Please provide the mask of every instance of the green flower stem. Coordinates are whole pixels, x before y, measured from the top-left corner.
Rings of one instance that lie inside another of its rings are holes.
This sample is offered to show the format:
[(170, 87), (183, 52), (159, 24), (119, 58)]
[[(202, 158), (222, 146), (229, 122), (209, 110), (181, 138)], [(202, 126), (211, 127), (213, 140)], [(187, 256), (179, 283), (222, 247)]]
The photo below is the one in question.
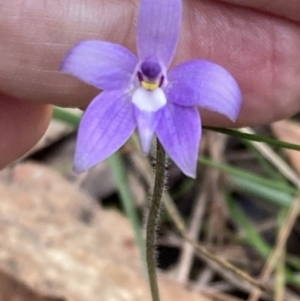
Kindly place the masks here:
[(156, 240), (156, 230), (159, 218), (160, 209), (161, 205), (161, 201), (164, 189), (166, 174), (166, 154), (162, 146), (157, 139), (156, 162), (156, 169), (154, 186), (148, 216), (146, 230), (146, 256), (150, 288), (153, 301), (160, 301), (159, 291), (156, 270), (155, 242)]

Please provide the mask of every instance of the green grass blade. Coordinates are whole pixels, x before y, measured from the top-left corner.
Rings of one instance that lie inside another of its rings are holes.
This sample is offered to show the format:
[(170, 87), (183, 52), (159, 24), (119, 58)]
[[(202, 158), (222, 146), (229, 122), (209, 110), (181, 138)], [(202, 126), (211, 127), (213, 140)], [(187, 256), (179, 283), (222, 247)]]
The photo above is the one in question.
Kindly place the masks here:
[(288, 206), (291, 204), (293, 197), (297, 194), (297, 190), (284, 182), (277, 180), (272, 179), (268, 179), (240, 169), (228, 165), (223, 163), (216, 162), (204, 157), (199, 157), (198, 161), (203, 164), (220, 170), (232, 176), (229, 179), (234, 186), (240, 190), (245, 191), (254, 195), (262, 197), (267, 200), (278, 205), (284, 206)]
[(54, 119), (62, 121), (76, 128), (78, 127), (81, 119), (81, 116), (79, 116), (70, 112), (63, 108), (58, 107), (54, 107), (53, 112), (53, 117)]
[(187, 193), (193, 188), (195, 184), (195, 180), (193, 179), (187, 178), (183, 180), (181, 184), (175, 186), (177, 187), (171, 192), (171, 196), (173, 199), (177, 199), (183, 196)]
[[(119, 154), (116, 153), (108, 159), (109, 164), (119, 193), (123, 208), (133, 227), (137, 244), (140, 250), (141, 256), (144, 263), (145, 263), (145, 250), (141, 224), (140, 224), (137, 211), (132, 201), (132, 197), (128, 184), (126, 175), (126, 171), (122, 160)], [(73, 114), (62, 108), (54, 107), (53, 118), (60, 120), (76, 128), (78, 127), (82, 116), (80, 116)]]
[(231, 176), (230, 180), (230, 184), (232, 184), (232, 188), (236, 189), (238, 191), (250, 194), (254, 196), (262, 198), (279, 206), (289, 207), (293, 201), (294, 195), (273, 187), (269, 187), (259, 182), (250, 181), (241, 177)]
[(236, 223), (243, 229), (245, 233), (246, 241), (256, 249), (262, 256), (266, 258), (270, 253), (271, 248), (270, 247), (261, 236), (242, 211), (233, 199), (228, 195), (226, 199), (227, 199), (227, 204), (230, 211), (231, 215)]
[(137, 244), (140, 250), (142, 260), (145, 265), (145, 246), (142, 231), (142, 227), (139, 220), (138, 213), (134, 205), (132, 195), (128, 185), (128, 182), (126, 174), (126, 170), (122, 159), (119, 153), (115, 153), (115, 154), (111, 156), (108, 160), (111, 169), (122, 203), (124, 210), (132, 225), (134, 231)]
[[(205, 126), (202, 128), (233, 136), (241, 139), (268, 143), (267, 144), (283, 148), (291, 149), (300, 151), (300, 145), (298, 145), (279, 140), (272, 138), (253, 134), (243, 133), (239, 131), (231, 129), (219, 128)], [(53, 117), (56, 119), (61, 120), (75, 127), (78, 127), (81, 117), (69, 112), (63, 108), (58, 107), (54, 107)]]
[(243, 133), (237, 130), (222, 128), (218, 128), (206, 126), (202, 128), (209, 130), (217, 132), (236, 137), (241, 139), (260, 142), (263, 142), (267, 144), (282, 148), (292, 149), (295, 150), (300, 151), (300, 145), (290, 143), (272, 138), (264, 136), (253, 134)]
[[(269, 257), (272, 251), (271, 247), (267, 243), (252, 224), (244, 213), (243, 211), (231, 197), (231, 196), (227, 195), (226, 199), (229, 210), (231, 215), (234, 220), (239, 226), (239, 227), (243, 229), (245, 236), (245, 241), (250, 245), (257, 251), (265, 258)], [(290, 268), (285, 267), (284, 272), (285, 270), (285, 276), (288, 283), (300, 286), (300, 277), (298, 277), (296, 273), (292, 272)], [(300, 269), (298, 258), (297, 258), (296, 262), (292, 256), (287, 255), (287, 262), (295, 269)]]

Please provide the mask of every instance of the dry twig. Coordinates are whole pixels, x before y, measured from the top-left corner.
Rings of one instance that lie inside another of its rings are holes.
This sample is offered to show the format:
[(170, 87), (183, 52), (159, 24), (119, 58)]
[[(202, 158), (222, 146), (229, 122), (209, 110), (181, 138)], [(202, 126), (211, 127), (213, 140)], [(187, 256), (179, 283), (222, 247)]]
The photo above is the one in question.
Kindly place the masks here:
[[(206, 206), (208, 193), (207, 188), (207, 181), (205, 178), (202, 184), (203, 189), (196, 199), (195, 203), (195, 207), (192, 211), (191, 221), (190, 226), (188, 230), (189, 235), (192, 239), (196, 240), (199, 234), (201, 227)], [(190, 269), (193, 261), (194, 251), (193, 246), (189, 243), (185, 241), (182, 247), (182, 251), (181, 256), (179, 260), (179, 264), (178, 268), (177, 279), (180, 283), (185, 283), (189, 276)]]
[[(284, 253), (286, 243), (295, 222), (299, 212), (300, 206), (300, 197), (295, 198), (295, 199), (290, 207), (282, 226), (278, 234), (277, 241), (275, 248), (273, 252), (269, 258), (261, 274), (259, 279), (262, 283), (266, 283), (270, 277), (271, 273), (278, 262), (282, 257)], [(252, 145), (281, 172), (282, 176), (283, 175), (290, 181), (300, 190), (300, 180), (298, 176), (287, 163), (272, 150), (268, 145), (264, 143), (252, 142)], [(258, 290), (254, 290), (249, 297), (248, 301), (256, 301), (260, 298), (260, 293)], [(239, 130), (242, 132), (250, 134), (254, 134), (254, 131), (248, 128)]]

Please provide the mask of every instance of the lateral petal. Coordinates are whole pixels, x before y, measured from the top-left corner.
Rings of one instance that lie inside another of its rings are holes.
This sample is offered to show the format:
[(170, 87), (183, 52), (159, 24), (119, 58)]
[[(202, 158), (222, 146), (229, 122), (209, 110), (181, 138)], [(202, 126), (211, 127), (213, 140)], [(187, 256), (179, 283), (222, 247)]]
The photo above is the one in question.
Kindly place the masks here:
[(242, 95), (239, 87), (236, 81), (228, 71), (222, 67), (209, 61), (203, 60), (194, 60), (179, 65), (171, 70), (168, 75), (168, 86), (166, 90), (167, 98), (174, 103), (185, 106), (200, 106), (219, 113), (226, 116), (233, 121), (237, 119), (242, 102)]
[(182, 171), (186, 175), (195, 179), (198, 154), (201, 136), (201, 122), (199, 113), (195, 107), (180, 106), (169, 102), (162, 110), (162, 116), (156, 130), (158, 138), (168, 154), (175, 163)]
[(167, 69), (174, 56), (179, 36), (182, 16), (182, 0), (142, 0), (140, 6), (137, 31), (137, 43), (139, 58), (142, 60), (152, 57), (157, 58)]
[(135, 55), (123, 46), (109, 42), (93, 40), (86, 40), (88, 41), (83, 41), (74, 46), (64, 60), (61, 66), (61, 71), (71, 74), (77, 77), (87, 83), (103, 90), (110, 90), (126, 88), (129, 84), (138, 61)]
[(129, 96), (125, 94), (121, 89), (116, 91), (105, 91), (98, 95), (92, 102), (87, 109), (81, 121), (79, 129), (75, 154), (74, 167), (75, 171), (82, 172), (88, 169), (111, 155), (119, 149), (128, 139), (132, 134), (136, 126), (133, 107)]

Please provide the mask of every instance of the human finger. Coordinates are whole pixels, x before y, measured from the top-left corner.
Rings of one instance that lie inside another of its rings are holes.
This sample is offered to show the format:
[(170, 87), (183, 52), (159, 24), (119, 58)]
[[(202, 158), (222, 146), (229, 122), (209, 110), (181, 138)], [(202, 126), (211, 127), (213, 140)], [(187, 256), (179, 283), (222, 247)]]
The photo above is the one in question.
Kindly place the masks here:
[(0, 95), (0, 155), (0, 169), (1, 169), (27, 152), (41, 137), (45, 132), (51, 118), (52, 113), (51, 106), (32, 102), (24, 101), (1, 94)]
[[(76, 106), (85, 107), (99, 91), (84, 84), (68, 75), (61, 74), (57, 71), (62, 60), (71, 47), (80, 40), (89, 39), (100, 39), (122, 44), (135, 51), (135, 29), (134, 22), (139, 2), (134, 0), (128, 1), (91, 0), (55, 1), (45, 0), (36, 2), (17, 0), (0, 2), (0, 90), (5, 93), (30, 100), (67, 106)], [(236, 78), (242, 89), (244, 101), (238, 125), (250, 125), (266, 123), (292, 115), (299, 110), (300, 84), (299, 86), (300, 62), (297, 51), (300, 47), (300, 27), (298, 23), (275, 16), (258, 13), (252, 10), (215, 1), (185, 0), (183, 24), (180, 42), (174, 64), (190, 59), (203, 58), (217, 62), (227, 68)], [(204, 112), (203, 116), (205, 124), (228, 125), (227, 121), (214, 114)]]

